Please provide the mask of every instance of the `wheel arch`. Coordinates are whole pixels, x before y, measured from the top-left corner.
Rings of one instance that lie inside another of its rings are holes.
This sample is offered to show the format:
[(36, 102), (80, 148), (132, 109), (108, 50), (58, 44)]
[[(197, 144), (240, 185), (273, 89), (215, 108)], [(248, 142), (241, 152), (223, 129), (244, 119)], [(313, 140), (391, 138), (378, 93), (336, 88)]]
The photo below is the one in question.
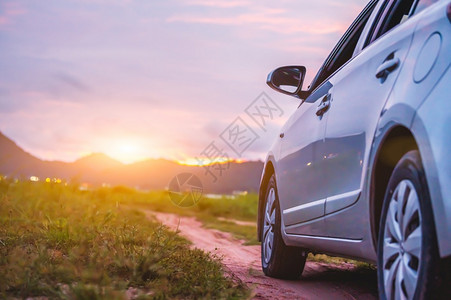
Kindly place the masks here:
[(387, 186), (391, 175), (397, 163), (404, 154), (412, 150), (419, 150), (417, 142), (410, 129), (402, 125), (398, 124), (388, 130), (382, 138), (375, 156), (371, 175), (370, 188), (370, 204), (371, 228), (374, 250), (377, 251), (377, 246), (380, 220), (382, 207)]
[(259, 189), (258, 213), (257, 228), (257, 235), (258, 241), (262, 242), (261, 241), (261, 238), (263, 217), (263, 213), (265, 202), (265, 194), (268, 182), (272, 175), (275, 174), (275, 169), (273, 163), (269, 158), (266, 163), (263, 171)]

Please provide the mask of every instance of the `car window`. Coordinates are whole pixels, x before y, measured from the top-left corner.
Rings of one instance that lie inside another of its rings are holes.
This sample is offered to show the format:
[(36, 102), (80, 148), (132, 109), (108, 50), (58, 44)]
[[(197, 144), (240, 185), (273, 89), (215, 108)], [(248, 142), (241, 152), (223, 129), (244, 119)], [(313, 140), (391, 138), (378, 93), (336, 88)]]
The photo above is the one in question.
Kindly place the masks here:
[(313, 91), (317, 87), (343, 65), (352, 58), (356, 46), (368, 19), (376, 5), (377, 1), (371, 1), (351, 25), (330, 54), (309, 87), (309, 90)]
[(375, 25), (373, 32), (373, 36), (369, 40), (367, 44), (373, 42), (380, 37), (398, 25), (406, 21), (412, 14), (417, 4), (418, 0), (387, 0), (385, 5), (384, 10), (381, 14), (379, 21)]

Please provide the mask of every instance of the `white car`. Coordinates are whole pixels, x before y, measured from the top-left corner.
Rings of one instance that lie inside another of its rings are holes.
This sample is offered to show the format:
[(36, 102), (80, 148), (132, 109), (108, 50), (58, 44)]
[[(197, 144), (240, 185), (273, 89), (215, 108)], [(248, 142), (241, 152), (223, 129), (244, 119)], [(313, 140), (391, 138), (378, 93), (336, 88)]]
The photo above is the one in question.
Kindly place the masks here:
[(270, 73), (267, 82), (273, 89), (297, 98), (300, 105), (282, 129), (279, 137), (268, 154), (261, 180), (258, 225), (263, 270), (266, 275), (281, 278), (297, 278), (301, 275), (308, 252), (322, 253), (353, 258), (377, 264), (380, 299), (451, 299), (451, 120), (451, 4), (449, 0), (374, 0), (369, 3), (346, 32), (328, 57), (307, 89), (302, 89), (306, 69), (301, 66), (281, 67)]

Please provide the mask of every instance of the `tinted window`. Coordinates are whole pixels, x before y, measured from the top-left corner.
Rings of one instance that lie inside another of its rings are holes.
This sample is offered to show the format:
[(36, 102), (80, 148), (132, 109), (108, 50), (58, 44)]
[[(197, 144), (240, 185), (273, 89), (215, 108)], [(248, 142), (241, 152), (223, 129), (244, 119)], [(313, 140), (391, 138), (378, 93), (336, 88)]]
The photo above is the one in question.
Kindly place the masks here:
[(369, 17), (376, 5), (377, 1), (371, 1), (349, 28), (333, 50), (316, 76), (312, 83), (310, 90), (314, 89), (330, 76), (343, 65), (352, 58), (356, 46)]
[(342, 46), (339, 53), (331, 60), (330, 64), (326, 67), (326, 71), (324, 75), (327, 77), (331, 75), (351, 58), (360, 36), (362, 32), (368, 18), (362, 22), (361, 21)]
[(395, 1), (387, 1), (387, 4), (376, 27), (375, 34), (372, 39), (371, 42), (375, 40), (395, 27), (400, 24), (407, 20), (411, 14), (417, 2), (416, 0), (401, 0)]

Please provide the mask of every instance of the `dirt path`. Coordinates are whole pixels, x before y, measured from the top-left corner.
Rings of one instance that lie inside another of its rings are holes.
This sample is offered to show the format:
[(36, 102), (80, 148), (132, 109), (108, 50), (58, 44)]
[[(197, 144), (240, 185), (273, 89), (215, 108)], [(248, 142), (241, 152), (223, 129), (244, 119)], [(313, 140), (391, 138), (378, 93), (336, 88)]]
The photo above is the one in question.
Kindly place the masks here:
[(181, 217), (177, 215), (145, 211), (149, 217), (154, 216), (161, 222), (174, 230), (178, 229), (181, 235), (193, 242), (193, 246), (215, 254), (223, 258), (223, 263), (227, 271), (241, 280), (254, 290), (254, 299), (377, 299), (376, 272), (369, 270), (359, 271), (351, 264), (331, 265), (314, 262), (307, 262), (301, 280), (291, 281), (274, 279), (264, 276), (261, 270), (260, 253), (260, 246), (244, 246), (242, 241), (234, 239), (230, 234), (216, 230), (203, 228), (202, 223), (193, 218)]

